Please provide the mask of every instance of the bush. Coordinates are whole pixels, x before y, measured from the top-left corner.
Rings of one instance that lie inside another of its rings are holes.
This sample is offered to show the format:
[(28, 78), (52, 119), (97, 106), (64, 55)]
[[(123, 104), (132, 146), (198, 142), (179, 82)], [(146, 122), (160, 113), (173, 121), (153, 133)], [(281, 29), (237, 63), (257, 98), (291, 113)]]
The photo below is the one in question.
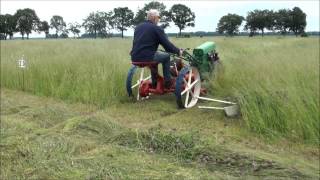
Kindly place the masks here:
[(61, 38), (68, 38), (68, 34), (64, 33), (63, 33), (58, 37)]
[(301, 37), (308, 37), (308, 34), (306, 32), (302, 32), (304, 33), (301, 33)]
[(5, 35), (1, 33), (0, 36), (0, 40), (5, 40), (6, 38), (6, 36)]

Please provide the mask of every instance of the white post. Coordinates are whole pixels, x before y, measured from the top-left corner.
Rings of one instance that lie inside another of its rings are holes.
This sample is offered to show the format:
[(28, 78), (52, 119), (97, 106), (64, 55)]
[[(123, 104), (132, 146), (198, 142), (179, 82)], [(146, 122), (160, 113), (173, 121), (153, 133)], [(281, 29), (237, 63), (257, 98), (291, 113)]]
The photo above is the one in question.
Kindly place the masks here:
[(24, 54), (21, 59), (18, 60), (18, 66), (22, 71), (22, 81), (23, 79), (22, 84), (22, 89), (24, 92), (25, 88), (25, 83), (24, 80), (25, 82), (24, 78), (25, 79), (24, 75), (25, 77), (24, 73), (25, 74), (24, 70), (26, 67), (26, 62), (24, 58)]

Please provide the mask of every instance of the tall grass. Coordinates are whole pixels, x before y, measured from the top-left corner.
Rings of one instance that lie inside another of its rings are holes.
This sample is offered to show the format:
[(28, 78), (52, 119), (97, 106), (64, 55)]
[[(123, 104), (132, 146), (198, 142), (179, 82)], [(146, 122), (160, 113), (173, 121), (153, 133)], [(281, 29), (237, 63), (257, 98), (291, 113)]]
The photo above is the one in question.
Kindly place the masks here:
[(272, 136), (285, 135), (297, 140), (301, 139), (310, 143), (319, 143), (320, 122), (319, 117), (319, 38), (313, 38), (306, 39), (296, 38), (245, 38), (243, 39), (229, 40), (224, 40), (219, 44), (220, 48), (220, 52), (223, 57), (225, 67), (223, 76), (217, 76), (216, 81), (212, 81), (215, 92), (225, 93), (236, 97), (239, 101), (243, 118), (247, 126), (252, 130), (261, 134)]
[[(1, 43), (1, 86), (14, 89), (18, 89), (27, 91), (38, 95), (51, 96), (67, 100), (76, 101), (104, 106), (117, 100), (117, 98), (125, 95), (124, 87), (125, 75), (129, 66), (129, 55), (130, 41), (117, 39), (118, 40), (61, 40), (39, 41), (9, 41)], [(18, 68), (16, 61), (24, 55), (27, 62), (27, 69), (23, 70)], [(25, 82), (22, 83), (24, 73)]]
[[(319, 38), (281, 38), (275, 37), (255, 38), (242, 37), (238, 38), (207, 38), (173, 39), (179, 47), (188, 47), (193, 48), (206, 41), (216, 41), (223, 66), (223, 71), (210, 82), (210, 91), (212, 95), (220, 97), (231, 96), (237, 99), (240, 103), (243, 120), (248, 128), (260, 134), (270, 137), (285, 136), (295, 140), (310, 143), (319, 143)], [(55, 40), (37, 41), (33, 40), (25, 41), (1, 41), (1, 87), (24, 90), (39, 95), (58, 97), (65, 100), (95, 104), (101, 106), (105, 106), (118, 101), (126, 96), (124, 83), (130, 63), (129, 53), (131, 46), (131, 39), (108, 39), (106, 40)], [(17, 67), (16, 62), (23, 54), (28, 62), (28, 68), (23, 71)], [(22, 81), (22, 72), (25, 77), (24, 88)]]

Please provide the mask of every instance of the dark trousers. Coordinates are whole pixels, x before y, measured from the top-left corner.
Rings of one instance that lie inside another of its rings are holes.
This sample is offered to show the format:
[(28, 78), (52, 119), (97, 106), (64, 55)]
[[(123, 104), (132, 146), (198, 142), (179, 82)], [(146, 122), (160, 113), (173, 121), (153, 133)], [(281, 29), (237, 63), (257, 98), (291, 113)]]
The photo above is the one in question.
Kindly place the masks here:
[[(153, 60), (157, 62), (162, 64), (163, 68), (163, 74), (165, 82), (169, 82), (171, 81), (170, 70), (170, 55), (168, 53), (162, 52), (157, 51), (154, 56), (154, 58)], [(157, 81), (157, 77), (156, 77), (158, 70), (157, 65), (151, 72), (151, 74), (152, 84), (155, 85)]]

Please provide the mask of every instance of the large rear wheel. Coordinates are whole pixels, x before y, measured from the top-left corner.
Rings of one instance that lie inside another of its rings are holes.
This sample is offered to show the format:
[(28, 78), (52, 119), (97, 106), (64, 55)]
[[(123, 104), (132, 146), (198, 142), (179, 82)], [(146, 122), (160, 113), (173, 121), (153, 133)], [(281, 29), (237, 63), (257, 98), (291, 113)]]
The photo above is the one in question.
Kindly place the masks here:
[(179, 73), (178, 77), (176, 81), (176, 87), (175, 91), (176, 101), (179, 108), (190, 108), (196, 105), (201, 89), (201, 81), (199, 72), (197, 68), (195, 67), (189, 66), (185, 66)]

